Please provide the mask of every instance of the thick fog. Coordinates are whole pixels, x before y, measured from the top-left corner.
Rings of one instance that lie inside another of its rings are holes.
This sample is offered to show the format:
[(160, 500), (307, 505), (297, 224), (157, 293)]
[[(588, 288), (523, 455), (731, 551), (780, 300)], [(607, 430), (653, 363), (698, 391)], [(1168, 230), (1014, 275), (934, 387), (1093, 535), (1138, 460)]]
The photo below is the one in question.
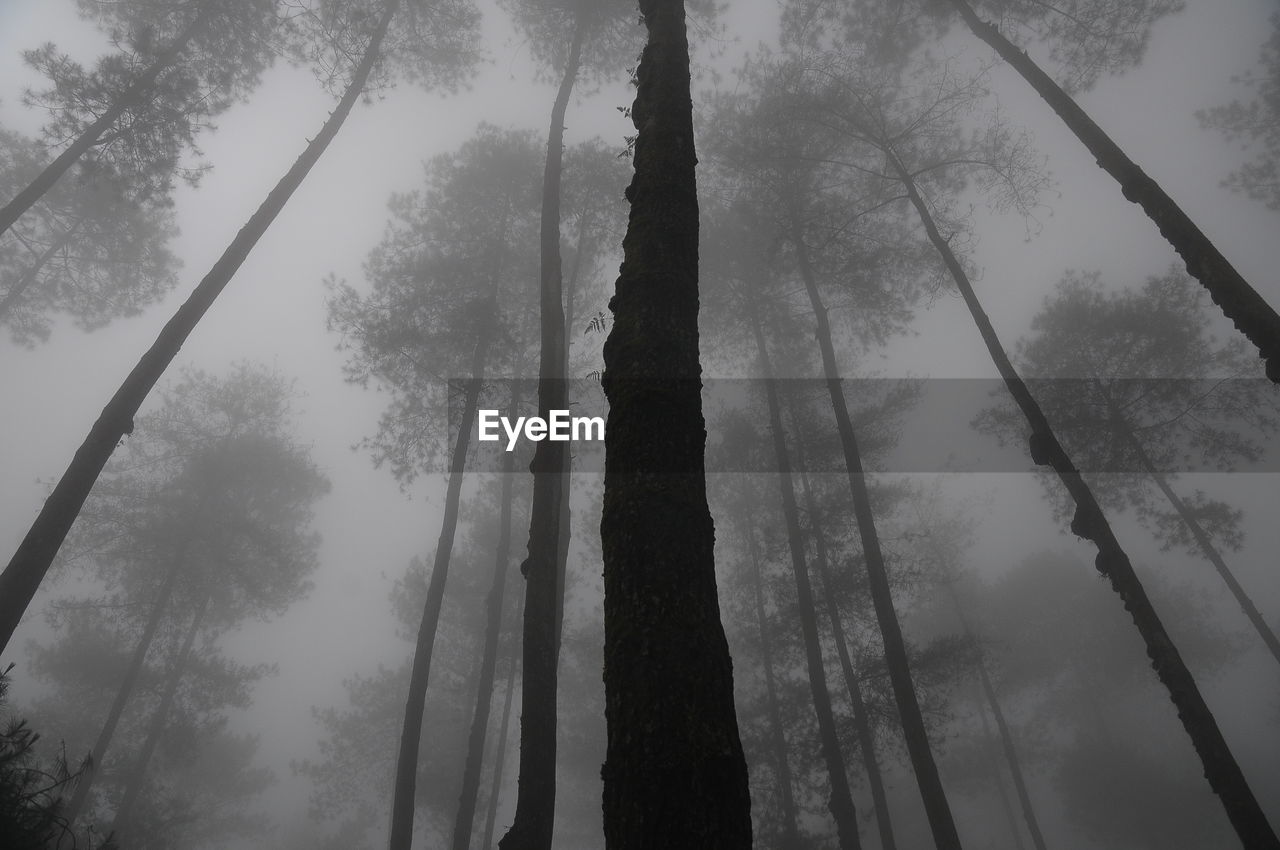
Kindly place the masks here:
[[(716, 581), (757, 848), (1272, 848), (1280, 825), (1280, 522), (1280, 394), (1258, 355), (1151, 220), (1028, 83), (964, 25), (949, 2), (737, 0), (723, 7), (687, 2), (700, 217), (699, 337)], [(391, 18), (364, 94), (118, 434), (113, 452), (27, 603), (15, 578), (0, 606), (22, 618), (2, 651), (0, 847), (395, 848), (395, 794), (409, 794), (413, 847), (495, 847), (515, 819), (521, 766), (521, 712), (526, 552), (553, 523), (532, 521), (534, 439), (473, 421), (538, 413), (540, 354), (540, 245), (548, 129), (574, 31), (574, 2), (557, 0), (406, 0)], [(113, 395), (198, 283), (226, 267), (225, 251), (334, 114), (390, 4), (368, 0), (0, 0), (0, 203), (18, 216), (0, 234), (0, 544), (12, 571), (32, 562), (30, 528)], [(1279, 306), (1280, 7), (1267, 0), (1049, 4), (987, 0), (971, 6), (1019, 44), (1178, 205), (1267, 304)], [(579, 72), (567, 103), (558, 208), (568, 410), (584, 418), (608, 416), (606, 359), (636, 141), (630, 110), (645, 27), (631, 4), (607, 0), (582, 38)], [(567, 555), (558, 667), (553, 847), (605, 847), (604, 442), (564, 442), (571, 457), (567, 511)], [(1210, 786), (1196, 738), (1149, 661), (1141, 603), (1094, 567), (1105, 534), (1065, 479), (1090, 492), (1186, 668), (1263, 820), (1260, 834)], [(206, 29), (50, 188), (19, 210), (12, 201), (179, 38), (184, 19)], [(959, 292), (967, 283), (1079, 475), (1056, 477)], [(397, 773), (416, 647), (427, 681), (410, 790)], [(841, 385), (866, 475), (855, 474), (830, 391)], [(470, 425), (464, 475), (452, 475), (461, 421)]]

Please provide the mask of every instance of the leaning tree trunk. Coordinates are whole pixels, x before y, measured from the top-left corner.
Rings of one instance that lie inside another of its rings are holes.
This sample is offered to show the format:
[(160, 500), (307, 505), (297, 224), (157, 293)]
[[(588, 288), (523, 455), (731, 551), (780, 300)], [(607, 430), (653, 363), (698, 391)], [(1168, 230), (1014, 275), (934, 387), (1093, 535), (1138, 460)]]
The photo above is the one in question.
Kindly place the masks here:
[(1280, 641), (1235, 576), (1205, 530), (1188, 507), (1172, 488), (1167, 479), (1155, 466), (1132, 428), (1111, 404), (1112, 423), (1121, 429), (1133, 449), (1142, 468), (1152, 479), (1190, 532), (1203, 553), (1214, 567), (1276, 661), (1280, 663)]
[(761, 663), (766, 689), (766, 696), (771, 732), (770, 738), (773, 748), (774, 766), (777, 782), (783, 826), (782, 850), (798, 850), (802, 846), (798, 826), (797, 807), (794, 796), (792, 775), (790, 770), (785, 732), (780, 714), (773, 664), (772, 644), (764, 604), (762, 569), (754, 535), (747, 517), (739, 517), (739, 534), (747, 540), (752, 567), (754, 598), (760, 635)]
[(506, 683), (503, 713), (500, 722), (499, 738), (497, 742), (485, 828), (481, 848), (487, 850), (493, 846), (492, 841), (500, 798), (511, 713), (513, 702), (516, 671), (519, 665), (520, 653), (520, 642), (513, 638), (510, 652), (508, 656), (508, 671)]
[(106, 719), (89, 757), (88, 767), (78, 779), (73, 796), (64, 811), (67, 825), (72, 826), (81, 815), (125, 707), (132, 694), (142, 670), (146, 656), (165, 613), (183, 566), (186, 551), (191, 541), (190, 535), (186, 535), (180, 544), (153, 603), (150, 615), (131, 659), (130, 664), (116, 693)]
[[(568, 452), (563, 441), (543, 440), (537, 444), (531, 465), (534, 481), (527, 556), (520, 568), (526, 582), (523, 633), (523, 671), (521, 694), (520, 750), (516, 814), (513, 823), (498, 845), (505, 850), (549, 850), (553, 834), (556, 784), (558, 658), (563, 610), (564, 579), (561, 556), (568, 541), (562, 540)], [(538, 395), (539, 416), (548, 419), (552, 410), (567, 410), (566, 375), (566, 341), (560, 246), (560, 206), (564, 119), (577, 74), (588, 14), (581, 10), (576, 16), (574, 32), (562, 79), (552, 109), (544, 171), (540, 228), (540, 357)]]
[(496, 296), (491, 294), (481, 319), (464, 400), (464, 405), (451, 457), (442, 524), (415, 646), (396, 765), (389, 842), (389, 850), (409, 850), (412, 841), (418, 759), (426, 695), (434, 646), (450, 564), (457, 523), (467, 455), (484, 379), (484, 369), (496, 324)]
[[(494, 687), (512, 535), (512, 510), (514, 491), (514, 452), (506, 452), (502, 468), (501, 504), (493, 580), (486, 603), (487, 609), (486, 633), (472, 724), (470, 731), (459, 804), (455, 819), (452, 846), (454, 850), (468, 850), (470, 843), (479, 788), (484, 747)], [(512, 391), (508, 414), (511, 422), (519, 415), (521, 381), (516, 379), (512, 381)]]
[(951, 809), (934, 760), (911, 674), (905, 642), (893, 603), (887, 569), (882, 552), (856, 438), (845, 400), (826, 310), (817, 287), (816, 277), (808, 256), (807, 246), (796, 231), (791, 237), (804, 283), (816, 321), (825, 379), (837, 424), (850, 484), (854, 513), (863, 547), (870, 593), (883, 643), (887, 669), (902, 725), (909, 758), (913, 768), (937, 850), (960, 850), (961, 846)]
[(792, 421), (796, 431), (797, 462), (805, 505), (810, 521), (810, 529), (815, 545), (815, 559), (818, 569), (821, 588), (832, 629), (837, 653), (850, 698), (854, 725), (876, 817), (882, 850), (897, 850), (887, 802), (887, 796), (876, 754), (874, 739), (858, 677), (852, 663), (833, 587), (825, 533), (818, 506), (806, 472), (802, 438), (797, 417), (793, 408)]
[(25, 188), (0, 210), (0, 236), (5, 232), (61, 178), (81, 156), (93, 146), (106, 130), (116, 122), (125, 111), (142, 103), (160, 75), (173, 64), (190, 43), (209, 23), (208, 12), (201, 10), (192, 21), (138, 78), (65, 150), (57, 157)]
[(1034, 88), (1094, 156), (1098, 165), (1118, 182), (1125, 198), (1140, 205), (1162, 234), (1184, 260), (1188, 272), (1208, 290), (1212, 299), (1257, 348), (1266, 362), (1267, 376), (1280, 384), (1280, 316), (1249, 284), (1196, 225), (1150, 176), (1145, 173), (1089, 116), (1065, 91), (1024, 52), (1002, 35), (997, 27), (980, 19), (966, 0), (950, 0), (970, 30), (990, 46)]
[[(977, 665), (981, 687), (996, 724), (999, 737), (1026, 823), (1036, 850), (1046, 850), (1046, 846), (1022, 771), (1020, 761), (1002, 709), (987, 670), (984, 655), (979, 648)], [(948, 592), (961, 623), (966, 641), (977, 648), (978, 644), (953, 586), (948, 585)]]
[(814, 601), (804, 551), (804, 538), (800, 523), (776, 383), (760, 322), (752, 310), (751, 321), (766, 392), (771, 434), (777, 466), (777, 474), (797, 594), (798, 612), (803, 638), (810, 689), (819, 729), (820, 744), (832, 788), (827, 805), (836, 823), (839, 846), (844, 850), (860, 848), (856, 814), (827, 685)]
[(187, 300), (171, 318), (102, 411), (0, 578), (0, 652), (5, 648), (105, 464), (122, 438), (132, 431), (134, 415), (192, 331), (326, 149), (361, 95), (400, 0), (389, 0), (347, 90), (322, 128), (248, 221)]
[(698, 209), (688, 47), (682, 0), (639, 0), (648, 36), (638, 69), (632, 120), (637, 129), (633, 179), (625, 193), (631, 204), (622, 267), (610, 305), (615, 319), (605, 344), (602, 383), (610, 405), (606, 430), (606, 465), (601, 530), (604, 569), (605, 681), (608, 742), (604, 768), (604, 831), (608, 850), (685, 846), (717, 850), (751, 847), (751, 827), (748, 776), (735, 714), (731, 660), (719, 614), (714, 565), (714, 527), (707, 504), (704, 459), (706, 433), (701, 407), (698, 337)]
[(125, 839), (139, 797), (146, 782), (149, 763), (166, 727), (178, 687), (185, 672), (194, 643), (204, 619), (210, 600), (210, 594), (206, 593), (199, 603), (166, 682), (164, 692), (152, 718), (147, 737), (127, 777), (124, 795), (116, 811), (109, 834), (115, 835), (117, 845), (129, 846)]
[(999, 764), (995, 757), (990, 751), (995, 737), (992, 733), (983, 699), (978, 699), (977, 704), (986, 747), (984, 753), (1001, 806), (1015, 846), (1015, 850), (1024, 850), (1025, 845), (1022, 836), (1020, 827), (1003, 781)]
[(1120, 596), (1145, 643), (1153, 669), (1170, 694), (1179, 717), (1198, 754), (1211, 787), (1218, 796), (1246, 850), (1280, 850), (1280, 840), (1268, 822), (1190, 672), (1159, 617), (1093, 493), (1065, 451), (1035, 398), (1014, 368), (957, 257), (939, 231), (909, 172), (892, 151), (887, 152), (888, 165), (896, 172), (929, 237), (953, 277), (1003, 381), (1031, 428), (1029, 447), (1033, 462), (1051, 467), (1074, 501), (1076, 510), (1070, 526), (1073, 533), (1094, 543), (1098, 552), (1094, 565)]

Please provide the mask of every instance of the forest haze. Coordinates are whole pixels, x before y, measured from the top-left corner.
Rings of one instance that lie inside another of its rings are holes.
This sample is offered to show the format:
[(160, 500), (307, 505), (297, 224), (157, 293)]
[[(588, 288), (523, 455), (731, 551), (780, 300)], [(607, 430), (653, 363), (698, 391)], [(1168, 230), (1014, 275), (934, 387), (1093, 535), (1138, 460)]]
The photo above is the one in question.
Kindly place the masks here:
[[(45, 850), (747, 848), (869, 850), (1280, 850), (1280, 280), (1280, 10), (1272, 0), (732, 0), (0, 0), (0, 599), (0, 847)], [(572, 440), (539, 438), (561, 421)]]

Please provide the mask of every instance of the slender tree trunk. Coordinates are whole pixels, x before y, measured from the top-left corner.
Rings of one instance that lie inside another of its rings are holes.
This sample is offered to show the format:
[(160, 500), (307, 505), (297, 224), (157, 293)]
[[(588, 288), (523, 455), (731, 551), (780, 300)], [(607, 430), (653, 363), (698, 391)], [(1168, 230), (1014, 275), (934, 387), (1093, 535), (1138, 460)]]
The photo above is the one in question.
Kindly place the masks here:
[(1034, 88), (1094, 156), (1098, 165), (1118, 182), (1125, 198), (1139, 205), (1183, 259), (1188, 272), (1208, 290), (1212, 299), (1257, 348), (1266, 362), (1267, 375), (1273, 382), (1280, 382), (1280, 316), (1234, 268), (1209, 239), (1153, 179), (1146, 174), (1089, 116), (1067, 93), (1024, 52), (1002, 35), (997, 27), (980, 19), (966, 0), (949, 0), (974, 35), (990, 46)]
[(81, 133), (79, 137), (57, 157), (25, 188), (0, 210), (0, 235), (7, 231), (22, 215), (44, 195), (126, 110), (142, 102), (161, 74), (174, 63), (190, 42), (208, 23), (208, 14), (202, 10), (192, 21), (156, 59), (116, 100), (103, 114)]
[(332, 141), (363, 91), (400, 0), (389, 0), (349, 86), (319, 132), (268, 195), (190, 296), (167, 323), (107, 404), (54, 489), (0, 578), (0, 653), (5, 649), (44, 577), (90, 492), (119, 441), (133, 430), (133, 417), (198, 323), (293, 194)]
[(1001, 744), (1030, 835), (1037, 850), (1046, 850), (1046, 845), (1029, 794), (1013, 739), (986, 667), (985, 660), (953, 586), (948, 585), (948, 592), (961, 623), (966, 640), (980, 651), (977, 665), (981, 687), (996, 724)]
[(82, 813), (95, 779), (127, 703), (132, 694), (142, 670), (146, 656), (165, 613), (180, 574), (191, 538), (188, 534), (181, 542), (167, 571), (127, 670), (114, 698), (106, 719), (89, 757), (89, 768), (79, 777), (73, 797), (64, 811), (68, 826), (72, 826)]
[(739, 534), (748, 541), (749, 553), (752, 564), (755, 603), (760, 635), (761, 664), (765, 680), (767, 705), (772, 733), (770, 737), (773, 745), (774, 767), (777, 781), (784, 832), (782, 850), (798, 850), (802, 846), (797, 821), (797, 809), (793, 789), (793, 782), (787, 755), (788, 749), (785, 733), (781, 718), (773, 669), (772, 646), (764, 604), (762, 569), (754, 535), (747, 518), (739, 517)]
[[(528, 556), (520, 567), (526, 583), (524, 615), (519, 768), (516, 815), (511, 827), (498, 844), (504, 850), (550, 850), (554, 824), (557, 735), (556, 725), (557, 673), (564, 600), (564, 571), (561, 556), (568, 543), (562, 540), (567, 451), (564, 442), (544, 440), (537, 444), (531, 467), (535, 480), (528, 541)], [(564, 312), (560, 247), (560, 205), (564, 119), (577, 74), (588, 13), (578, 12), (567, 61), (552, 109), (544, 173), (540, 230), (540, 360), (538, 394), (539, 415), (546, 418), (552, 410), (567, 410)]]
[[(519, 665), (520, 655), (520, 642), (513, 638), (508, 660), (508, 670), (505, 693), (504, 705), (496, 749), (486, 822), (481, 849), (487, 850), (493, 847), (492, 840), (495, 828), (498, 806), (500, 801), (511, 712), (513, 703), (516, 671)], [(517, 621), (523, 619), (517, 616)]]
[(797, 594), (799, 616), (804, 642), (809, 683), (819, 730), (821, 748), (829, 775), (831, 787), (828, 805), (836, 824), (840, 847), (844, 850), (860, 848), (856, 814), (827, 686), (821, 645), (817, 627), (815, 606), (807, 568), (792, 475), (775, 379), (759, 320), (752, 309), (751, 321), (766, 391), (771, 433), (778, 470), (777, 474)]
[(606, 429), (606, 464), (601, 529), (604, 568), (605, 680), (608, 741), (604, 779), (604, 828), (607, 850), (684, 846), (718, 850), (751, 846), (749, 781), (734, 709), (732, 665), (719, 613), (714, 566), (714, 527), (707, 503), (704, 460), (706, 434), (701, 404), (698, 340), (698, 211), (688, 45), (682, 0), (639, 0), (648, 36), (638, 69), (632, 120), (637, 129), (633, 179), (625, 193), (631, 205), (622, 266), (610, 306), (615, 319), (604, 347), (603, 387), (610, 405)]
[[(512, 531), (512, 509), (515, 474), (513, 451), (504, 455), (502, 470), (501, 505), (493, 581), (487, 600), (487, 623), (480, 677), (463, 775), (462, 789), (454, 826), (452, 846), (455, 850), (469, 849), (478, 794), (485, 739), (488, 726), (495, 679), (504, 605), (506, 580), (509, 566)], [(514, 379), (508, 415), (512, 422), (519, 413), (521, 381)]]
[(389, 843), (390, 850), (409, 850), (412, 841), (418, 759), (426, 695), (433, 652), (458, 519), (459, 505), (471, 433), (475, 420), (484, 378), (484, 369), (496, 322), (496, 298), (491, 294), (485, 315), (481, 319), (465, 394), (464, 406), (451, 457), (442, 524), (415, 646), (396, 765)]
[(998, 761), (991, 753), (989, 748), (994, 746), (995, 737), (992, 732), (987, 716), (987, 709), (983, 700), (979, 699), (977, 703), (978, 707), (978, 712), (987, 746), (984, 750), (992, 776), (992, 780), (997, 792), (1016, 850), (1022, 850), (1025, 846), (1023, 841), (1019, 824), (1003, 781)]
[(873, 801), (882, 850), (896, 850), (886, 793), (875, 750), (874, 739), (857, 673), (853, 666), (832, 585), (830, 566), (821, 516), (807, 475), (798, 420), (793, 411), (792, 420), (796, 429), (797, 464), (800, 469), (800, 479), (815, 546), (815, 558), (818, 568), (822, 592), (832, 629), (838, 656), (849, 693), (855, 727), (862, 759)]
[(939, 252), (952, 275), (1005, 384), (1031, 428), (1030, 453), (1034, 462), (1052, 468), (1071, 496), (1077, 508), (1070, 527), (1073, 533), (1094, 543), (1098, 551), (1094, 564), (1121, 598), (1143, 638), (1154, 670), (1169, 692), (1179, 717), (1201, 760), (1209, 784), (1220, 799), (1246, 850), (1277, 850), (1280, 845), (1191, 674), (1155, 610), (1094, 495), (1056, 437), (1044, 413), (1013, 366), (986, 315), (961, 264), (937, 228), (910, 175), (895, 154), (887, 152), (889, 163), (899, 176), (932, 244)]
[(116, 838), (116, 843), (122, 846), (128, 846), (125, 840), (138, 799), (148, 777), (148, 766), (166, 726), (180, 682), (185, 672), (193, 647), (209, 605), (210, 595), (206, 593), (197, 608), (180, 649), (174, 660), (160, 701), (152, 719), (146, 739), (127, 778), (124, 796), (115, 814), (110, 831)]
[(107, 460), (120, 440), (132, 431), (134, 415), (198, 323), (330, 143), (362, 93), (400, 0), (388, 0), (368, 47), (346, 91), (324, 126), (226, 249), (189, 298), (172, 317), (103, 410), (0, 578), (0, 652), (5, 648)]
[(53, 241), (36, 259), (32, 266), (25, 271), (19, 279), (0, 300), (0, 322), (5, 321), (23, 295), (37, 279), (40, 273), (57, 252), (63, 249), (70, 243), (82, 220), (77, 220)]
[(814, 312), (826, 383), (831, 400), (847, 468), (855, 517), (863, 547), (870, 593), (884, 647), (887, 669), (903, 729), (905, 741), (937, 850), (960, 850), (961, 846), (954, 820), (932, 753), (911, 675), (906, 647), (893, 603), (886, 566), (881, 549), (860, 454), (844, 395), (825, 306), (821, 299), (805, 243), (798, 232), (792, 236), (802, 277)]
[(1151, 477), (1190, 532), (1203, 553), (1214, 567), (1276, 661), (1280, 663), (1280, 641), (1232, 572), (1206, 532), (1188, 507), (1172, 488), (1165, 476), (1158, 471), (1130, 426), (1118, 414), (1113, 405), (1113, 421), (1121, 427), (1134, 450), (1142, 467)]

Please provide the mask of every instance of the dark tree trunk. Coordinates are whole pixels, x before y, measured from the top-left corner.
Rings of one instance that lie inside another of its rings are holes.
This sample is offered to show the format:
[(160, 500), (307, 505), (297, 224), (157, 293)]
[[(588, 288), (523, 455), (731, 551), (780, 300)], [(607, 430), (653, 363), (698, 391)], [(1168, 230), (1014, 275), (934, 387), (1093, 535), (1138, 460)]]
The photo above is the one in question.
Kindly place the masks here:
[(165, 613), (181, 572), (190, 538), (186, 537), (179, 546), (155, 599), (148, 619), (121, 684), (116, 693), (106, 719), (90, 754), (88, 769), (81, 774), (72, 797), (64, 811), (68, 826), (72, 826), (82, 813), (95, 779), (127, 703), (132, 694), (142, 670), (146, 656)]
[(840, 848), (858, 850), (861, 846), (857, 829), (857, 814), (852, 798), (827, 685), (814, 601), (805, 558), (803, 536), (800, 523), (776, 383), (759, 320), (753, 313), (751, 321), (766, 391), (771, 433), (778, 470), (777, 474), (797, 594), (799, 616), (805, 650), (808, 678), (819, 729), (820, 745), (829, 775), (831, 790), (828, 805), (836, 824)]
[(174, 63), (190, 42), (208, 23), (207, 15), (201, 11), (193, 20), (138, 78), (122, 93), (119, 98), (66, 149), (57, 157), (25, 188), (0, 210), (0, 235), (7, 231), (21, 216), (45, 194), (126, 110), (142, 102), (160, 74)]
[(870, 593), (884, 647), (887, 669), (903, 729), (905, 741), (937, 850), (960, 850), (961, 846), (951, 810), (932, 753), (911, 675), (906, 647), (893, 603), (887, 571), (880, 544), (857, 443), (844, 395), (825, 306), (822, 301), (805, 244), (797, 231), (792, 237), (803, 280), (814, 312), (826, 383), (837, 423), (851, 490), (854, 513), (862, 543)]
[(12, 286), (0, 301), (0, 322), (4, 321), (24, 294), (37, 279), (40, 273), (56, 253), (69, 245), (81, 221), (76, 221), (61, 234), (37, 257), (35, 261)]
[(102, 411), (0, 578), (0, 652), (5, 648), (102, 469), (120, 440), (132, 431), (134, 415), (197, 324), (331, 142), (362, 93), (400, 0), (389, 0), (368, 47), (345, 93), (315, 138), (247, 222), (188, 299), (171, 318)]
[(412, 840), (418, 759), (426, 695), (434, 646), (449, 569), (458, 518), (460, 498), (471, 434), (483, 385), (485, 364), (497, 320), (495, 296), (491, 295), (480, 323), (464, 400), (464, 405), (451, 457), (442, 524), (414, 651), (401, 736), (397, 755), (389, 843), (390, 850), (409, 850)]
[(1280, 382), (1280, 316), (1248, 283), (1196, 225), (1164, 191), (1156, 181), (1143, 172), (1067, 93), (1024, 52), (1002, 35), (997, 27), (981, 20), (965, 0), (950, 0), (970, 30), (991, 47), (1031, 85), (1095, 157), (1097, 164), (1118, 182), (1125, 198), (1140, 205), (1162, 234), (1184, 260), (1188, 272), (1200, 282), (1234, 325), (1255, 345), (1266, 362), (1266, 373), (1273, 382)]
[(1143, 469), (1152, 479), (1190, 532), (1203, 553), (1214, 567), (1276, 661), (1280, 663), (1280, 641), (1226, 563), (1224, 559), (1192, 512), (1172, 488), (1164, 475), (1157, 470), (1135, 433), (1112, 406), (1112, 424), (1122, 429), (1134, 450)]
[(508, 660), (508, 668), (503, 711), (500, 723), (499, 737), (497, 742), (485, 829), (481, 849), (488, 850), (493, 846), (492, 842), (500, 800), (512, 706), (514, 701), (514, 689), (516, 673), (520, 658), (520, 642), (512, 638)]
[[(1029, 833), (1037, 850), (1046, 850), (1045, 842), (1033, 807), (1012, 736), (988, 673), (983, 655), (980, 650), (977, 665), (982, 690), (996, 724), (1003, 752), (1005, 756)], [(954, 588), (948, 584), (949, 594), (961, 623), (966, 640), (977, 649), (979, 646), (962, 608)]]
[(850, 698), (854, 724), (862, 759), (873, 801), (882, 850), (896, 850), (886, 793), (875, 750), (874, 738), (857, 674), (853, 666), (836, 600), (832, 588), (831, 572), (822, 520), (805, 468), (803, 441), (794, 411), (792, 418), (796, 428), (797, 463), (801, 470), (800, 475), (806, 510), (809, 516), (822, 592), (832, 629), (838, 656)]
[(604, 348), (606, 369), (601, 381), (610, 405), (606, 430), (606, 466), (601, 531), (604, 567), (605, 679), (608, 740), (604, 779), (604, 828), (608, 850), (682, 846), (718, 850), (751, 846), (748, 776), (735, 715), (731, 658), (720, 620), (714, 566), (714, 527), (707, 504), (704, 465), (706, 431), (701, 409), (698, 339), (698, 210), (688, 48), (682, 0), (641, 0), (640, 8), (649, 36), (640, 60), (632, 119), (638, 132), (634, 154), (635, 175), (626, 193), (631, 205), (622, 266), (611, 305), (615, 320)]
[[(478, 794), (485, 739), (489, 721), (496, 671), (512, 536), (512, 507), (515, 475), (513, 451), (504, 455), (502, 471), (501, 505), (493, 581), (487, 600), (487, 620), (483, 655), (463, 777), (461, 796), (455, 820), (452, 845), (455, 850), (469, 849)], [(512, 391), (508, 416), (512, 421), (519, 415), (521, 382), (517, 379), (512, 381)]]
[(760, 635), (761, 664), (765, 680), (767, 706), (772, 734), (770, 738), (773, 746), (774, 768), (777, 781), (783, 827), (782, 850), (799, 850), (802, 846), (797, 821), (797, 808), (794, 796), (792, 776), (787, 756), (788, 750), (784, 728), (780, 714), (776, 684), (773, 669), (772, 646), (764, 604), (762, 569), (754, 535), (748, 517), (739, 517), (739, 534), (747, 540), (753, 571), (754, 596)]
[[(554, 823), (557, 738), (556, 713), (560, 636), (563, 614), (565, 538), (567, 454), (564, 442), (544, 440), (537, 444), (531, 465), (534, 481), (527, 556), (520, 568), (526, 582), (523, 633), (523, 672), (521, 694), (520, 752), (516, 815), (511, 827), (498, 844), (504, 850), (550, 850)], [(540, 228), (540, 358), (538, 396), (539, 415), (546, 418), (551, 410), (567, 410), (566, 376), (566, 341), (560, 246), (560, 206), (564, 119), (578, 71), (587, 18), (586, 12), (578, 12), (566, 65), (552, 109), (544, 174)]]
[(1031, 428), (1029, 447), (1033, 462), (1052, 468), (1077, 506), (1070, 530), (1078, 536), (1093, 542), (1098, 551), (1094, 564), (1120, 596), (1144, 640), (1154, 671), (1168, 690), (1182, 722), (1200, 758), (1211, 788), (1219, 797), (1246, 850), (1280, 850), (1280, 841), (1268, 822), (1190, 672), (1146, 594), (1145, 590), (1092, 492), (1058, 440), (1040, 406), (1014, 368), (983, 309), (960, 262), (939, 231), (910, 174), (891, 151), (886, 158), (899, 177), (931, 240), (953, 277), (1006, 386)]
[(127, 834), (136, 804), (148, 777), (147, 771), (150, 761), (167, 725), (168, 718), (197, 636), (208, 608), (210, 597), (207, 593), (199, 604), (169, 673), (161, 699), (153, 715), (146, 739), (128, 775), (122, 800), (115, 814), (110, 832), (115, 835), (117, 844), (127, 846)]

